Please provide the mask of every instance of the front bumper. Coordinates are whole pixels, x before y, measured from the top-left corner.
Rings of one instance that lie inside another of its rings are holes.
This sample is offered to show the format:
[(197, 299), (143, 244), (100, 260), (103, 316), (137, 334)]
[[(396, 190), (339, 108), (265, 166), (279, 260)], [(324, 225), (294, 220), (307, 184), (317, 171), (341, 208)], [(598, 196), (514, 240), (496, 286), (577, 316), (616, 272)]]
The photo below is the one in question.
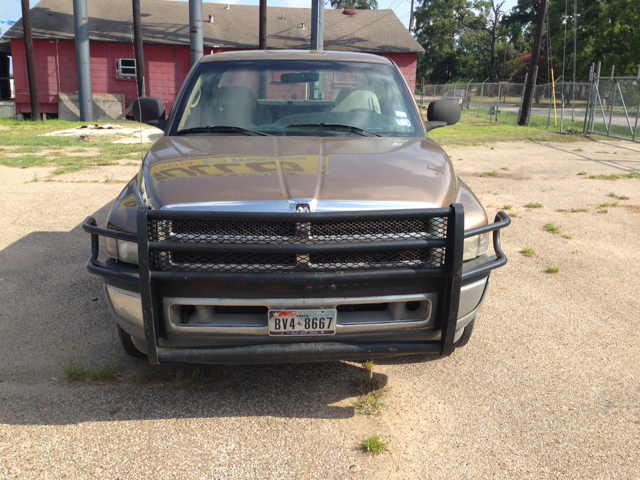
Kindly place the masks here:
[[(439, 267), (317, 274), (278, 275), (242, 273), (238, 274), (186, 273), (155, 271), (148, 261), (153, 251), (163, 247), (145, 239), (147, 222), (153, 218), (217, 217), (215, 212), (160, 212), (141, 209), (138, 214), (139, 236), (97, 227), (94, 218), (88, 217), (82, 228), (92, 234), (92, 253), (87, 266), (90, 272), (103, 276), (109, 305), (120, 326), (131, 335), (136, 346), (149, 355), (150, 364), (161, 360), (203, 363), (267, 363), (348, 360), (415, 354), (449, 355), (464, 327), (474, 318), (486, 295), (490, 271), (505, 264), (507, 260), (500, 246), (500, 229), (509, 225), (511, 219), (500, 211), (494, 224), (463, 232), (463, 214), (461, 205), (453, 205), (447, 209), (432, 209), (421, 213), (427, 216), (448, 216), (447, 240), (438, 241), (448, 249), (444, 264)], [(420, 300), (428, 304), (429, 310), (422, 320), (399, 321), (361, 318), (357, 321), (337, 326), (336, 335), (330, 339), (309, 337), (311, 341), (302, 343), (296, 338), (269, 337), (265, 324), (233, 327), (185, 326), (171, 321), (171, 304), (180, 303), (203, 305), (245, 304), (271, 307), (298, 306), (329, 308), (346, 303), (399, 302)], [(99, 235), (139, 242), (140, 269), (113, 261), (98, 262)], [(470, 262), (462, 262), (463, 238), (493, 231), (494, 257), (482, 257)], [(351, 215), (360, 219), (407, 215), (407, 211), (359, 213)], [(321, 215), (331, 220), (336, 214), (277, 214), (273, 216), (315, 217)], [(280, 292), (269, 296), (268, 291)], [(349, 216), (338, 214), (342, 220)]]

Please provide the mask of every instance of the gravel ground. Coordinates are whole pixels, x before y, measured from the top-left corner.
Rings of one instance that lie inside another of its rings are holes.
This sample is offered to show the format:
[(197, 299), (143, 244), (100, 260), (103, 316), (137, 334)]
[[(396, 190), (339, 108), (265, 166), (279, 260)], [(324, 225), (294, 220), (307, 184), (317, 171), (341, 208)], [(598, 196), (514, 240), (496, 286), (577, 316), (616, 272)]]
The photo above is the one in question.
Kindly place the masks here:
[[(593, 180), (577, 173), (610, 174), (640, 170), (640, 146), (628, 143), (588, 142), (565, 144), (497, 144), (493, 146), (447, 148), (460, 176), (471, 186), (491, 215), (509, 203), (514, 221), (502, 236), (510, 264), (492, 275), (492, 286), (469, 345), (443, 360), (412, 358), (378, 361), (374, 371), (388, 381), (385, 412), (373, 418), (354, 415), (355, 382), (365, 374), (356, 363), (205, 368), (212, 382), (200, 386), (166, 382), (136, 383), (142, 374), (175, 371), (176, 365), (153, 367), (125, 356), (116, 340), (98, 279), (84, 272), (89, 243), (77, 224), (90, 213), (103, 222), (110, 203), (124, 185), (109, 183), (78, 183), (131, 178), (135, 167), (106, 167), (55, 178), (62, 183), (30, 181), (49, 177), (50, 169), (0, 169), (0, 363), (0, 478), (403, 478), (640, 478), (640, 342), (639, 338), (640, 180)], [(67, 383), (58, 362), (81, 361), (87, 370), (115, 361), (121, 381), (105, 384)], [(390, 443), (389, 452), (373, 458), (358, 451), (358, 441), (375, 431)], [(599, 214), (599, 204), (618, 202), (609, 193), (631, 197)], [(560, 225), (563, 236), (543, 230), (544, 223)], [(519, 253), (523, 246), (534, 247), (537, 256), (529, 258)], [(557, 213), (557, 209), (588, 209), (578, 213)], [(541, 202), (542, 208), (524, 208), (528, 202)], [(558, 274), (545, 273), (548, 265), (559, 267)], [(498, 177), (481, 176), (490, 170)]]

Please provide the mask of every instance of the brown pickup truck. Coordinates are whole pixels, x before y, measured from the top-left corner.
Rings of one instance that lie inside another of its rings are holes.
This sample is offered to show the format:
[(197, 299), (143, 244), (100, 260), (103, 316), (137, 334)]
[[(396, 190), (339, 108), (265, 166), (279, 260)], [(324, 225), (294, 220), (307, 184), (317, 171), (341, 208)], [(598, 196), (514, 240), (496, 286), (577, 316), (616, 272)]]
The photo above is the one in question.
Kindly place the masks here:
[[(114, 202), (104, 229), (90, 216), (82, 226), (93, 238), (88, 270), (104, 278), (106, 297), (127, 354), (147, 358), (151, 362), (256, 363), (352, 360), (415, 354), (447, 355), (468, 341), (488, 289), (490, 271), (507, 263), (500, 246), (500, 230), (511, 222), (501, 211), (492, 225), (475, 195), (456, 175), (447, 154), (427, 136), (429, 130), (459, 121), (459, 105), (446, 101), (431, 102), (425, 122), (401, 73), (392, 61), (375, 55), (331, 52), (261, 51), (217, 54), (203, 58), (191, 70), (167, 119), (162, 99), (142, 98), (133, 104), (137, 120), (157, 126), (166, 132), (147, 153), (139, 171)], [(105, 238), (106, 258), (100, 257), (100, 236)], [(491, 236), (495, 255), (486, 254)]]

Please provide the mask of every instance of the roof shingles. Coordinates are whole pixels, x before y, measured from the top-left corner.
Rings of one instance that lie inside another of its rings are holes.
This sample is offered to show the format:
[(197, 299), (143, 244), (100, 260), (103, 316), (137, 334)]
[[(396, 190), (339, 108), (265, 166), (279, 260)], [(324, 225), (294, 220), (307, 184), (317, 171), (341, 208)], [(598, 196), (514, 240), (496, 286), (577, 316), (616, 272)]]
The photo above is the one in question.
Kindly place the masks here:
[[(392, 10), (358, 10), (356, 15), (344, 15), (341, 10), (326, 9), (325, 16), (324, 48), (328, 50), (372, 52), (423, 52), (422, 48), (403, 25)], [(203, 3), (204, 47), (220, 48), (254, 49), (258, 47), (258, 6), (233, 5), (227, 10), (224, 4)], [(188, 3), (168, 0), (141, 0), (142, 33), (145, 42), (165, 44), (189, 44)], [(267, 13), (268, 49), (308, 49), (310, 44), (311, 23), (311, 10), (299, 8), (269, 7)], [(131, 41), (132, 15), (130, 0), (88, 0), (90, 39), (96, 41)], [(68, 0), (41, 0), (31, 11), (33, 34), (34, 38), (74, 39), (72, 2)], [(22, 38), (22, 24), (20, 20), (5, 34), (4, 38)], [(213, 16), (215, 23), (208, 23), (209, 14)], [(305, 29), (301, 28), (304, 21)]]

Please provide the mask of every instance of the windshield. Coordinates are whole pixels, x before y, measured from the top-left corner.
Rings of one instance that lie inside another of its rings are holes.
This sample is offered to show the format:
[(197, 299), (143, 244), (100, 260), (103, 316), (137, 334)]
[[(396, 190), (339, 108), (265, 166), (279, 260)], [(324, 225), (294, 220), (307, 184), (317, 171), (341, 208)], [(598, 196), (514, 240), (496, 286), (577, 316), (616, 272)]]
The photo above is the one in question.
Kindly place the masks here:
[(312, 60), (278, 61), (234, 61), (202, 62), (191, 77), (176, 108), (171, 134), (205, 134), (232, 135), (261, 134), (280, 135), (381, 136), (423, 136), (423, 130), (407, 88), (397, 70), (389, 65), (359, 62), (336, 62)]

